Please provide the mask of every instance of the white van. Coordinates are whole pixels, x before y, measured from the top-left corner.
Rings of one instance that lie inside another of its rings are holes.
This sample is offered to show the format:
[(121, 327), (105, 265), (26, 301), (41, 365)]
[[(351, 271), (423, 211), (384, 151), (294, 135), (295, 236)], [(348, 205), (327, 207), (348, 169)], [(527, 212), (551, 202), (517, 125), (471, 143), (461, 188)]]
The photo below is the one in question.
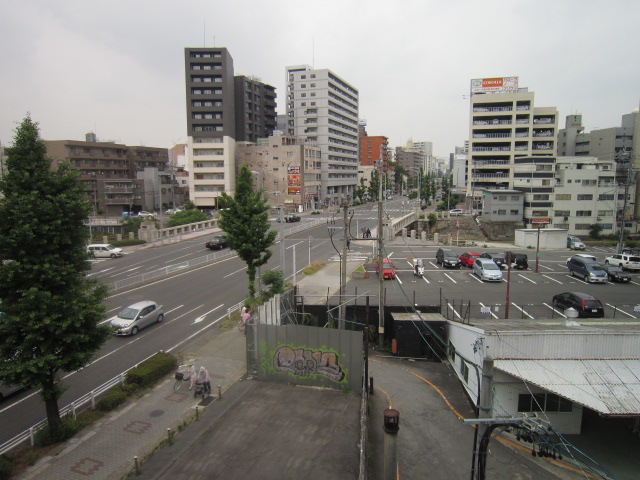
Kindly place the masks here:
[(96, 258), (114, 258), (122, 256), (122, 249), (109, 244), (92, 244), (87, 246), (87, 251), (91, 257)]

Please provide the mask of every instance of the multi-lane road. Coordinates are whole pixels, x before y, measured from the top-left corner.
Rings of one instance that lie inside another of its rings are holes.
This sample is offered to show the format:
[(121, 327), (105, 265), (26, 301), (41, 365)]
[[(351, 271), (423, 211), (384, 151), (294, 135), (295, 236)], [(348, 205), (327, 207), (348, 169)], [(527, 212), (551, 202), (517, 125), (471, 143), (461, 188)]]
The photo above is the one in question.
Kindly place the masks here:
[[(185, 349), (189, 340), (217, 324), (233, 308), (247, 296), (247, 277), (245, 264), (232, 254), (110, 296), (106, 303), (107, 314), (105, 321), (124, 307), (143, 299), (155, 300), (163, 305), (165, 316), (164, 322), (145, 328), (136, 337), (113, 337), (101, 348), (93, 362), (80, 371), (65, 373), (64, 383), (70, 387), (59, 401), (61, 408), (159, 350), (177, 352)], [(396, 241), (385, 248), (385, 254), (395, 261), (398, 279), (385, 281), (387, 303), (406, 304), (408, 298), (420, 305), (467, 301), (479, 308), (480, 304), (493, 307), (496, 316), (504, 309), (506, 283), (482, 283), (466, 270), (444, 270), (435, 264), (436, 246), (407, 246)], [(531, 269), (525, 272), (512, 272), (510, 289), (514, 315), (521, 308), (536, 318), (553, 314), (544, 304), (550, 304), (552, 294), (564, 291), (582, 291), (593, 294), (608, 305), (628, 305), (616, 312), (616, 319), (635, 317), (631, 303), (640, 297), (640, 275), (634, 274), (630, 285), (590, 285), (569, 276), (565, 265), (570, 252), (562, 250), (541, 253), (539, 273), (534, 273), (535, 252), (528, 251)], [(121, 258), (96, 260), (90, 274), (106, 283), (110, 283), (203, 257), (212, 253), (203, 246), (208, 237), (198, 237), (159, 247), (142, 248), (128, 252)], [(324, 216), (328, 221), (285, 238), (285, 270), (289, 281), (311, 261), (335, 259), (341, 246), (343, 213), (336, 211)], [(44, 406), (35, 390), (30, 388), (0, 403), (0, 444), (38, 422), (44, 417)], [(366, 227), (373, 229), (378, 222), (376, 204), (352, 210), (350, 233), (355, 236)], [(370, 291), (373, 304), (377, 303), (377, 280), (373, 274), (369, 279), (349, 281), (348, 293)], [(408, 211), (406, 199), (399, 198), (385, 203), (386, 213), (395, 218)], [(375, 250), (372, 241), (352, 241), (351, 256), (370, 256)], [(410, 261), (414, 257), (426, 258), (426, 272), (423, 278), (413, 276)], [(261, 269), (280, 269), (280, 245), (274, 245), (272, 259)], [(299, 225), (312, 224), (319, 216), (304, 216)], [(588, 251), (603, 258), (611, 249)], [(611, 318), (613, 310), (607, 306), (606, 316)], [(274, 222), (273, 229), (280, 229), (280, 225)], [(473, 249), (481, 252), (488, 249)]]

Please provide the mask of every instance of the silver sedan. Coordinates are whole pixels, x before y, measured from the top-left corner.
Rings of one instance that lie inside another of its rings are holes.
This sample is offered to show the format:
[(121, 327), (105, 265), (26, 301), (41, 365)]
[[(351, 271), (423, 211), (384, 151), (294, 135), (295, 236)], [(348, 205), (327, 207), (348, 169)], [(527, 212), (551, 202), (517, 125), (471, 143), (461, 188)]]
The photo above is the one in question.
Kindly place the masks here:
[(162, 322), (164, 315), (162, 306), (152, 301), (140, 301), (124, 309), (114, 317), (110, 319), (110, 325), (116, 329), (115, 333), (118, 335), (136, 335), (140, 329), (152, 324)]

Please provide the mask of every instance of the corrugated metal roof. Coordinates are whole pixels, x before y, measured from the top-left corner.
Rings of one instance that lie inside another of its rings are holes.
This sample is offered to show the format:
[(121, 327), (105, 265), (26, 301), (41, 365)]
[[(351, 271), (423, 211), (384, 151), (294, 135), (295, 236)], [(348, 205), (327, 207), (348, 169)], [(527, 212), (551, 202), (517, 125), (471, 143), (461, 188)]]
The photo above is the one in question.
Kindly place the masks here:
[(634, 359), (540, 360), (498, 359), (493, 362), (495, 368), (605, 415), (640, 415), (640, 360)]

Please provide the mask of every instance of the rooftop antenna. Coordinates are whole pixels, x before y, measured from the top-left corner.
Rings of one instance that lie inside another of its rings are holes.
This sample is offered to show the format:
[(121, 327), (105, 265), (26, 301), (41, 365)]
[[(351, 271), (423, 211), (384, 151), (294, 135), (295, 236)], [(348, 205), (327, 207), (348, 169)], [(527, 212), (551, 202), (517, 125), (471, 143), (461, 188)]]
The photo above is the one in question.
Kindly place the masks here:
[(203, 48), (206, 48), (206, 20), (203, 20)]
[(312, 40), (312, 68), (315, 69), (315, 37), (313, 37)]

